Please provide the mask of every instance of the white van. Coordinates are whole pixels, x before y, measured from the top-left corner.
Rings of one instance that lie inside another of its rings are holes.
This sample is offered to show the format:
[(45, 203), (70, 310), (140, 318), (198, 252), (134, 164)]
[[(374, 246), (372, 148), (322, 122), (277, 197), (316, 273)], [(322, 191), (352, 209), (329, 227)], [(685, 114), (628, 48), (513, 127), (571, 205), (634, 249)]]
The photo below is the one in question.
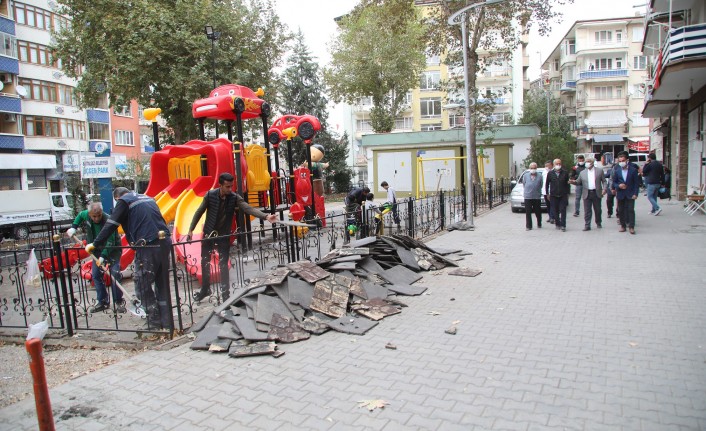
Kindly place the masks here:
[(646, 164), (648, 157), (648, 153), (632, 153), (630, 154), (629, 155), (629, 162), (634, 163), (635, 163), (641, 168)]

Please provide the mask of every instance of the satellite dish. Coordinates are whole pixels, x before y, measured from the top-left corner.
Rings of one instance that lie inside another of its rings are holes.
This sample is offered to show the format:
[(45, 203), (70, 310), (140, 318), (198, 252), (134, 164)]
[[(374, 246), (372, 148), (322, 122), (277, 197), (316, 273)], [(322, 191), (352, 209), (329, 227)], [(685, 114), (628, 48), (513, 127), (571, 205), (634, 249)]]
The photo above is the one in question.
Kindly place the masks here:
[(0, 83), (0, 90), (1, 92), (4, 88), (4, 85), (1, 81)]
[(19, 96), (23, 98), (27, 97), (28, 93), (25, 87), (21, 85), (17, 85), (16, 87), (16, 91)]

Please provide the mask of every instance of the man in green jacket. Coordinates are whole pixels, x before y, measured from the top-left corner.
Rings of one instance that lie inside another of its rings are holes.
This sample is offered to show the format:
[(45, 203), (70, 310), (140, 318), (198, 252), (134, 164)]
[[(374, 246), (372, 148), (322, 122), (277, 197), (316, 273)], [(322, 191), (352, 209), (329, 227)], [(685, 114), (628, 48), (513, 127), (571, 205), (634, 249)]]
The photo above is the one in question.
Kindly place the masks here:
[[(120, 239), (117, 232), (110, 236), (100, 256), (98, 263), (93, 260), (91, 273), (97, 296), (96, 305), (89, 310), (92, 314), (110, 309), (110, 300), (108, 296), (104, 280), (102, 266), (106, 263), (110, 265), (111, 279), (120, 281), (122, 277), (120, 269), (121, 248), (113, 248), (120, 245)], [(73, 237), (79, 227), (86, 233), (88, 244), (92, 243), (103, 227), (109, 217), (104, 213), (100, 202), (91, 202), (87, 209), (79, 213), (66, 233), (68, 237)], [(117, 313), (126, 313), (125, 303), (122, 291), (112, 282), (112, 293)]]

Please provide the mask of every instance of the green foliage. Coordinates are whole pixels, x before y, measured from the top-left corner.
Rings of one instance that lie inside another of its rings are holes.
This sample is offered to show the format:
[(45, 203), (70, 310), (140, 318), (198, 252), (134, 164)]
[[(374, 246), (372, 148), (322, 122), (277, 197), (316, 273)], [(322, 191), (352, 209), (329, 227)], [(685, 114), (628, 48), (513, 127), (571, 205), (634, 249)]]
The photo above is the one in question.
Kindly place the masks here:
[(333, 101), (354, 104), (362, 97), (371, 97), (373, 107), (370, 112), (372, 128), (376, 133), (390, 132), (394, 126), (394, 121), (406, 107), (405, 101), (407, 92), (418, 86), (419, 75), (425, 69), (425, 26), (421, 19), (419, 11), (410, 0), (365, 0), (349, 14), (341, 20), (339, 34), (331, 46), (332, 60), (331, 66), (325, 70), (324, 76)]
[(329, 187), (331, 186), (338, 192), (343, 191), (347, 191), (350, 185), (352, 175), (352, 171), (347, 163), (350, 146), (350, 140), (346, 132), (342, 137), (331, 136), (327, 143), (323, 144), (326, 150), (326, 154), (324, 161), (329, 162), (329, 168), (324, 172), (325, 178), (325, 182)]
[[(173, 132), (175, 143), (183, 143), (198, 136), (196, 124), (191, 115), (191, 104), (196, 99), (205, 97), (212, 89), (212, 46), (203, 29), (208, 24), (221, 34), (215, 45), (215, 72), (218, 84), (235, 83), (253, 88), (273, 86), (275, 79), (272, 68), (277, 66), (286, 40), (282, 24), (276, 14), (271, 0), (131, 0), (127, 3), (119, 0), (59, 0), (62, 14), (70, 18), (70, 24), (55, 35), (54, 55), (62, 61), (64, 72), (70, 77), (80, 79), (77, 89), (80, 107), (90, 107), (106, 93), (111, 94), (111, 105), (121, 105), (134, 98), (144, 106), (159, 106), (162, 110), (162, 115)], [(81, 76), (76, 73), (85, 67)]]
[(116, 179), (113, 180), (113, 187), (123, 186), (136, 191), (138, 183), (149, 180), (149, 156), (135, 156), (127, 158), (126, 163), (126, 169), (116, 169)]
[[(576, 140), (572, 135), (571, 130), (572, 126), (570, 117), (558, 114), (560, 101), (549, 94), (549, 109), (547, 109), (547, 93), (540, 91), (529, 91), (525, 98), (523, 108), (523, 115), (520, 121), (523, 124), (537, 124), (541, 130), (541, 136), (532, 141), (528, 157), (524, 160), (525, 168), (531, 162), (537, 162), (539, 166), (543, 166), (544, 162), (558, 158), (564, 161), (567, 166), (573, 161), (573, 155), (576, 151)], [(547, 130), (547, 117), (548, 113), (550, 117), (550, 126)]]
[[(507, 0), (501, 3), (474, 8), (461, 15), (460, 19), (465, 18), (468, 37), (465, 42), (462, 36), (461, 25), (449, 25), (448, 20), (453, 14), (473, 3), (465, 1), (442, 1), (429, 8), (428, 25), (429, 52), (438, 55), (446, 55), (445, 63), (451, 67), (461, 68), (463, 64), (463, 43), (466, 43), (467, 51), (469, 94), (464, 96), (465, 90), (463, 86), (464, 78), (462, 74), (444, 83), (445, 89), (460, 95), (459, 99), (483, 97), (491, 99), (499, 96), (495, 94), (479, 94), (476, 82), (476, 74), (487, 69), (490, 65), (508, 61), (514, 48), (522, 42), (522, 37), (531, 27), (536, 26), (541, 35), (546, 35), (551, 29), (551, 22), (561, 17), (561, 13), (554, 10), (555, 6), (573, 2), (573, 0)], [(477, 103), (473, 109), (472, 120), (477, 131), (493, 128), (489, 116), (494, 107), (492, 102)], [(476, 136), (471, 134), (471, 151), (476, 152)], [(478, 181), (477, 160), (473, 159), (476, 183)], [(493, 55), (480, 55), (484, 52), (491, 52)]]

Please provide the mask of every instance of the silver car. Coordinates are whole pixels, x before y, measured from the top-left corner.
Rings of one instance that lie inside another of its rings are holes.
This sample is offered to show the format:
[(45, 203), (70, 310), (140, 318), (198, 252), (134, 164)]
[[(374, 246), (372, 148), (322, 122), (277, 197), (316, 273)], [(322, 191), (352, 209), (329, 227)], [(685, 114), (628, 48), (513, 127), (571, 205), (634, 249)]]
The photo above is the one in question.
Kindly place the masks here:
[[(524, 195), (524, 186), (522, 182), (523, 175), (529, 170), (525, 170), (520, 177), (518, 181), (513, 181), (514, 186), (512, 190), (510, 199), (511, 207), (512, 212), (516, 213), (525, 210)], [(537, 168), (537, 174), (544, 176), (546, 169), (544, 168)], [(543, 211), (547, 210), (545, 199), (541, 198), (541, 207)]]

